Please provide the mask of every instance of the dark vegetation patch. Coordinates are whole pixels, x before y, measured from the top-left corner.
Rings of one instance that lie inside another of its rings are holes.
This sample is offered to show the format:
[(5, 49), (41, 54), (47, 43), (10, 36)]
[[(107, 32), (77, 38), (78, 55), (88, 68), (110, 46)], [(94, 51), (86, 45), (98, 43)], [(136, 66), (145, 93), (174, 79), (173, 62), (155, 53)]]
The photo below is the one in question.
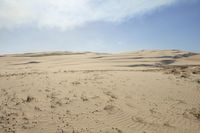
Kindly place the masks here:
[[(113, 58), (109, 58), (105, 60), (116, 60), (131, 59), (137, 59), (135, 60), (140, 59), (163, 59), (167, 58), (168, 59), (172, 59), (168, 61), (171, 61), (173, 64), (172, 60), (173, 62), (173, 59), (176, 59), (188, 57), (196, 55), (199, 55), (196, 53), (188, 53), (184, 54), (180, 54), (173, 56), (162, 56), (148, 57), (139, 56), (137, 57), (129, 57), (125, 58), (127, 57), (121, 58), (115, 58), (117, 57)], [(96, 58), (103, 58), (103, 56), (98, 56), (100, 57), (93, 57)], [(170, 62), (169, 64), (171, 64)]]
[(133, 65), (128, 65), (118, 66), (121, 67), (158, 67), (156, 65), (152, 64), (135, 64)]
[(131, 57), (127, 58), (115, 58), (105, 59), (108, 60), (117, 60), (130, 59), (145, 59), (145, 57)]
[(100, 56), (96, 57), (92, 57), (92, 59), (99, 59), (105, 57), (103, 56)]
[(175, 62), (175, 60), (162, 60), (158, 63), (152, 64), (140, 64), (126, 65), (120, 67), (160, 67), (165, 66), (171, 64)]
[[(164, 68), (169, 70), (170, 69), (171, 69), (171, 73), (180, 73), (179, 69), (180, 71), (181, 69), (181, 71), (188, 68), (190, 66), (186, 65), (179, 65), (181, 66), (174, 65), (170, 65), (176, 62), (175, 58), (176, 59), (183, 58), (192, 56), (197, 55), (199, 54), (195, 53), (188, 53), (186, 54), (181, 54), (174, 56), (167, 56), (151, 57), (143, 57), (127, 58), (122, 58), (125, 59), (141, 59), (156, 58), (169, 58), (165, 60), (162, 60), (154, 64), (137, 64), (129, 65), (119, 66), (122, 67), (159, 67)], [(195, 70), (191, 72), (194, 74), (200, 74), (200, 70), (196, 69), (193, 69)], [(120, 58), (116, 58), (115, 60), (119, 59)], [(181, 76), (184, 77), (185, 77), (185, 75)], [(114, 59), (109, 59), (112, 60)]]
[(190, 57), (195, 55), (199, 55), (197, 53), (193, 53), (189, 52), (191, 53), (182, 54), (178, 54), (174, 56), (164, 56), (150, 57), (146, 57), (149, 58), (166, 58), (177, 59), (181, 58)]
[(199, 55), (196, 53), (187, 53), (185, 54), (180, 54), (173, 56), (164, 56), (150, 57), (146, 57), (149, 58), (167, 58), (176, 59), (188, 57), (196, 55)]
[(37, 64), (41, 62), (36, 61), (31, 61), (23, 64)]
[(42, 62), (35, 61), (31, 61), (29, 62), (22, 63), (16, 64), (13, 65), (21, 65), (34, 64), (38, 64)]
[(17, 57), (37, 57), (52, 56), (67, 55), (74, 55), (83, 54), (87, 54), (84, 52), (77, 53), (69, 52), (54, 52), (50, 53), (27, 53), (16, 55), (14, 56)]
[(163, 60), (159, 62), (163, 65), (167, 65), (171, 64), (175, 62), (175, 60)]
[(188, 53), (186, 54), (182, 54), (174, 56), (174, 59), (176, 59), (188, 57), (196, 55), (199, 55), (196, 53)]

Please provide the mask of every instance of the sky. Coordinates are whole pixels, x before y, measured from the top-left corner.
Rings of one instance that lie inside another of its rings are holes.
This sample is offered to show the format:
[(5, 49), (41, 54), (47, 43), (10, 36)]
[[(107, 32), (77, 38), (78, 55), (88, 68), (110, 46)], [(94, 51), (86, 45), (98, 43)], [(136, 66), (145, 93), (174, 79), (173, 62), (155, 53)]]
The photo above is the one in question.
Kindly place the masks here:
[(0, 0), (0, 54), (29, 52), (52, 51), (82, 51), (105, 52), (118, 52), (159, 49), (175, 49), (200, 52), (200, 0), (119, 0), (41, 0)]

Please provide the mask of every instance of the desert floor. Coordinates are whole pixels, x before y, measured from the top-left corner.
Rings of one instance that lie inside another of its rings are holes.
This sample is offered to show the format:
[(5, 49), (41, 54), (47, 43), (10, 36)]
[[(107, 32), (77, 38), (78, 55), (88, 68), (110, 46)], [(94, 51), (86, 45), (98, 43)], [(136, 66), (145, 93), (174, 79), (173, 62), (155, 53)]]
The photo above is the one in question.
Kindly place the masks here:
[(60, 52), (44, 53), (33, 53), (9, 55), (0, 55), (0, 133), (200, 133), (200, 54), (193, 53), (175, 50), (163, 50), (161, 51), (142, 51), (113, 54), (85, 52), (81, 53)]

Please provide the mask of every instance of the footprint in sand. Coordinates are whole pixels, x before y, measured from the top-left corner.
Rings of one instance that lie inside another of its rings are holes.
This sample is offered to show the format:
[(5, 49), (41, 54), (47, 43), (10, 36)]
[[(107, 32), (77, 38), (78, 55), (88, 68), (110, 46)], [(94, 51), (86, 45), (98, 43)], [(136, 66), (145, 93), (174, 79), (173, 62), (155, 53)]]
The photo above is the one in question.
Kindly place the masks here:
[(84, 95), (82, 93), (81, 97), (82, 101), (88, 101), (88, 98)]
[(108, 91), (106, 92), (102, 92), (106, 95), (109, 96), (114, 99), (117, 99), (117, 95), (116, 97), (112, 92)]
[(75, 81), (71, 83), (73, 84), (71, 85), (76, 86), (82, 84), (78, 81)]
[(111, 114), (117, 110), (117, 108), (115, 106), (111, 105), (106, 105), (103, 109), (109, 113), (110, 114)]

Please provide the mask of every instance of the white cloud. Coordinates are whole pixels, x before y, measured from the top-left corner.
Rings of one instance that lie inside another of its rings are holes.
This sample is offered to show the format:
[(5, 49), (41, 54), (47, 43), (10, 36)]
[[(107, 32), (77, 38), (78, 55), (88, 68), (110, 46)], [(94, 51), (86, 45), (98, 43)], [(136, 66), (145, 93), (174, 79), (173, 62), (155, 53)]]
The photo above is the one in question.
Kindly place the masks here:
[(156, 9), (160, 7), (172, 4), (180, 0), (0, 0), (0, 28), (9, 28), (16, 27), (24, 25), (36, 25), (39, 27), (53, 28), (55, 27), (64, 30), (77, 27), (85, 24), (91, 22), (99, 21), (112, 22), (120, 22), (127, 19), (127, 18), (134, 17), (138, 15), (142, 15), (146, 13)]

